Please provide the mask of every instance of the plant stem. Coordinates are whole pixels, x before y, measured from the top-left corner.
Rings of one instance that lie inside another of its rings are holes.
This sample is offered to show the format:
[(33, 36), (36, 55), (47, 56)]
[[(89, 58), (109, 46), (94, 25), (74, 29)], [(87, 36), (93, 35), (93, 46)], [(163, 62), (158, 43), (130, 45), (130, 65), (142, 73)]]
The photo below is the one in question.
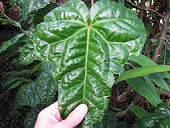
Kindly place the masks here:
[(132, 89), (130, 86), (128, 86), (125, 92), (124, 92), (120, 95), (117, 97), (117, 101), (120, 102), (124, 99), (126, 98), (126, 97)]
[(127, 109), (121, 112), (119, 112), (116, 114), (117, 118), (124, 118), (126, 116), (128, 116), (126, 115), (130, 112), (129, 108), (130, 106), (134, 106), (140, 101), (141, 95), (137, 94), (136, 95), (135, 97)]
[(161, 32), (159, 40), (159, 44), (158, 47), (157, 47), (155, 52), (152, 58), (154, 62), (157, 62), (160, 56), (162, 49), (164, 45), (166, 34), (166, 33), (168, 29), (170, 16), (170, 7), (169, 6), (170, 2), (167, 1), (166, 8), (166, 10), (165, 14), (164, 21)]
[(166, 51), (166, 47), (165, 46), (164, 53), (164, 64), (163, 62), (164, 66), (166, 62), (166, 53), (167, 55)]
[[(140, 12), (140, 18), (143, 22), (144, 20), (144, 12), (145, 14), (144, 10), (141, 9)], [(145, 5), (145, 0), (142, 0), (141, 3), (142, 3), (142, 7), (146, 6)]]
[(148, 8), (144, 8), (137, 5), (133, 3), (129, 0), (126, 0), (126, 1), (135, 7), (142, 10), (154, 12), (155, 13), (159, 16), (164, 19), (165, 17), (163, 15), (159, 14), (160, 13), (155, 10)]

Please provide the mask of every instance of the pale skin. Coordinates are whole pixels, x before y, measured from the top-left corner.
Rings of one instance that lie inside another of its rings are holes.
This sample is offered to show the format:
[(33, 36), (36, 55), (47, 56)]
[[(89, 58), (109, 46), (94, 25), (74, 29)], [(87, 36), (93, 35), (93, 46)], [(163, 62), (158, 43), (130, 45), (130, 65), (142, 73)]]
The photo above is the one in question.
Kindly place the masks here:
[(68, 116), (67, 118), (63, 120), (61, 117), (58, 107), (58, 102), (56, 102), (52, 104), (46, 108), (42, 110), (39, 114), (34, 128), (74, 128), (80, 124), (82, 120), (83, 120), (86, 115), (88, 111), (88, 109), (87, 105), (83, 104), (81, 104), (74, 109)]

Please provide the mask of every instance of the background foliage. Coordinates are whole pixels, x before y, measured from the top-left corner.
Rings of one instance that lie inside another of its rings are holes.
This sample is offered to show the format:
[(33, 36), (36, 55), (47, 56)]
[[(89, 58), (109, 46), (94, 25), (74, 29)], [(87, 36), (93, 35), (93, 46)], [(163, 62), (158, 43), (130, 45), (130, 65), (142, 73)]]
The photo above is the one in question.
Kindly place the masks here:
[[(160, 69), (158, 65), (170, 65), (170, 36), (169, 25), (170, 13), (169, 8), (170, 1), (166, 0), (115, 0), (120, 4), (129, 8), (137, 12), (138, 16), (144, 23), (147, 31), (147, 41), (140, 57), (132, 56), (124, 67), (128, 71), (117, 80), (117, 84), (113, 86), (109, 107), (102, 122), (95, 127), (105, 127), (108, 123), (107, 127), (133, 127), (152, 128), (159, 122), (161, 128), (169, 127), (168, 120), (161, 120), (162, 115), (159, 108), (162, 108), (168, 112), (170, 107), (163, 105), (157, 105), (162, 102), (169, 105), (169, 93), (170, 75), (166, 71), (170, 70), (162, 67)], [(43, 108), (57, 99), (57, 85), (51, 76), (49, 70), (54, 68), (54, 65), (37, 61), (29, 60), (32, 64), (25, 66), (20, 64), (19, 58), (20, 52), (22, 50), (26, 51), (27, 49), (19, 49), (27, 42), (32, 41), (32, 33), (34, 33), (36, 25), (43, 21), (42, 17), (54, 8), (67, 1), (66, 0), (50, 1), (44, 1), (40, 0), (32, 1), (26, 0), (24, 1), (16, 0), (10, 1), (3, 1), (0, 5), (1, 14), (0, 19), (1, 23), (0, 28), (1, 33), (0, 40), (1, 47), (0, 48), (1, 53), (0, 64), (0, 73), (1, 93), (0, 98), (2, 102), (0, 103), (1, 108), (0, 125), (3, 127), (33, 127), (37, 113)], [(139, 111), (130, 107), (135, 105), (141, 107), (143, 110), (147, 117), (139, 117)], [(159, 70), (153, 69), (152, 74), (148, 74), (149, 68), (156, 66)], [(84, 0), (89, 8), (94, 1)], [(130, 110), (137, 115), (138, 119), (131, 113), (129, 114)], [(136, 75), (136, 72), (146, 71), (147, 72)], [(130, 79), (125, 75), (129, 74), (134, 78)], [(50, 86), (42, 86), (41, 81), (46, 85), (52, 85)], [(28, 101), (23, 103), (21, 99), (22, 99)], [(27, 48), (33, 48), (30, 44)], [(42, 91), (35, 93), (37, 89)], [(152, 94), (153, 98), (148, 99)], [(26, 100), (25, 95), (27, 95), (28, 100)], [(115, 126), (110, 122), (115, 122)], [(40, 95), (43, 97), (35, 98)], [(146, 89), (146, 92), (141, 90)], [(43, 89), (46, 90), (44, 93)], [(126, 82), (121, 80), (126, 80)], [(146, 93), (147, 91), (151, 93)], [(15, 15), (15, 17), (11, 17)]]

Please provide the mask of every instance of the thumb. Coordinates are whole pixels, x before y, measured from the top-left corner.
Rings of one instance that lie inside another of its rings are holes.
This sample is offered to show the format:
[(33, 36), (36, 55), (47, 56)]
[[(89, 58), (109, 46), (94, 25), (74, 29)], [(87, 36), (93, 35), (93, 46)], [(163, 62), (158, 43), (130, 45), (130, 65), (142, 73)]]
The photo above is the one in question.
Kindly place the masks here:
[(86, 115), (88, 110), (88, 109), (87, 105), (83, 104), (81, 104), (75, 108), (69, 115), (66, 119), (61, 121), (58, 125), (62, 128), (73, 128), (77, 126), (83, 119)]

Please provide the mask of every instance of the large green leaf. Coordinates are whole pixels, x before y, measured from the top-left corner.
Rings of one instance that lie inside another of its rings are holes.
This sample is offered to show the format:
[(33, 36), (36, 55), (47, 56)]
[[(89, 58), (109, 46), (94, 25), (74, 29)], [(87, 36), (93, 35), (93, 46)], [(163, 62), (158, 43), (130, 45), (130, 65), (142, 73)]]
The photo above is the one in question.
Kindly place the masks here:
[(57, 66), (53, 73), (55, 78), (58, 83), (59, 92), (58, 101), (62, 109), (61, 112), (64, 119), (79, 103), (84, 103), (88, 105), (89, 111), (81, 126), (84, 127), (93, 127), (94, 124), (102, 119), (104, 114), (104, 110), (106, 110), (108, 105), (111, 87), (114, 83), (114, 74), (119, 74), (122, 72), (122, 68), (130, 55), (134, 54), (138, 55), (142, 50), (145, 40), (146, 33), (142, 22), (136, 16), (135, 12), (109, 0), (101, 0), (97, 2), (91, 7), (90, 11), (82, 1), (78, 0), (72, 0), (67, 2), (63, 5), (49, 12), (44, 18), (44, 22), (38, 25), (35, 33), (33, 37), (33, 42), (26, 45), (28, 49), (25, 54), (23, 49), (21, 59), (25, 64), (29, 64), (29, 57), (43, 61), (49, 61), (57, 64)]

